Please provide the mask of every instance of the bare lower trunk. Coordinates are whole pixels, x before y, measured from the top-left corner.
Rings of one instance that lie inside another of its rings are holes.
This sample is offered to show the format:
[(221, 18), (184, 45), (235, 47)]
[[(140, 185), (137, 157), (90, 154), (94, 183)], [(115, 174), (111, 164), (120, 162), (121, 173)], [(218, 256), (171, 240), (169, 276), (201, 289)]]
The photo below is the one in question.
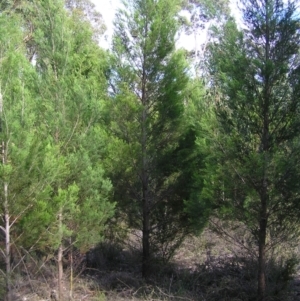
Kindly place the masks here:
[[(59, 301), (63, 300), (62, 295), (62, 289), (63, 271), (63, 260), (62, 262), (63, 256), (63, 250), (62, 239), (59, 241), (61, 242), (58, 250), (58, 297)], [(59, 231), (62, 231), (62, 214), (60, 211), (59, 216)]]
[(73, 300), (73, 252), (72, 241), (70, 237), (70, 287), (69, 296), (70, 300)]
[(149, 267), (150, 253), (149, 234), (150, 230), (149, 215), (149, 211), (147, 202), (144, 198), (143, 201), (143, 237), (142, 241), (143, 245), (143, 251), (142, 270), (142, 275), (145, 279), (149, 274)]
[(258, 269), (258, 299), (259, 301), (263, 301), (265, 299), (266, 285), (265, 265), (266, 261), (265, 246), (266, 248), (266, 236), (267, 222), (266, 218), (261, 218), (260, 224), (259, 235), (259, 248)]
[(4, 182), (4, 186), (5, 210), (5, 254), (6, 274), (6, 300), (9, 301), (11, 300), (11, 295), (10, 297), (11, 291), (11, 254), (10, 243), (11, 245), (10, 238), (10, 219), (8, 207), (8, 184)]
[[(5, 231), (5, 254), (6, 276), (6, 300), (9, 301), (11, 300), (11, 249), (10, 228), (11, 226), (10, 221), (10, 217), (8, 197), (8, 183), (4, 181), (4, 196), (3, 194), (4, 200), (4, 209)], [(7, 162), (7, 156), (6, 158), (7, 153), (6, 146), (4, 142), (2, 142), (2, 163), (4, 166)]]
[[(10, 228), (11, 227), (10, 220), (10, 214), (8, 196), (8, 183), (4, 181), (3, 190), (3, 201), (2, 199), (5, 227), (1, 227), (1, 228), (5, 234), (5, 251), (4, 256), (5, 254), (6, 277), (6, 300), (9, 301), (11, 300), (10, 293), (11, 295), (11, 253)], [(3, 140), (1, 143), (1, 148), (2, 164), (5, 165), (7, 164), (7, 143)], [(1, 90), (1, 85), (0, 88), (0, 132), (2, 132), (2, 126), (3, 102)]]
[[(150, 262), (150, 207), (148, 195), (148, 161), (146, 148), (147, 142), (147, 132), (146, 127), (147, 115), (147, 111), (145, 107), (142, 116), (142, 138), (141, 142), (142, 150), (142, 196), (143, 220), (143, 235), (142, 242), (143, 248), (142, 271), (142, 276), (145, 278), (149, 276), (150, 270), (149, 272)], [(142, 78), (144, 78), (143, 83), (142, 96), (143, 94), (143, 104), (145, 104), (145, 73)]]
[(63, 300), (62, 299), (62, 288), (63, 270), (63, 264), (62, 260), (63, 254), (63, 249), (62, 245), (59, 246), (58, 255), (58, 295), (59, 301)]
[[(266, 240), (267, 234), (268, 218), (267, 209), (269, 196), (268, 193), (268, 180), (265, 172), (262, 182), (262, 187), (260, 199), (260, 215), (258, 239), (259, 246), (258, 271), (258, 300), (261, 301), (265, 300), (266, 290), (266, 271), (265, 267), (266, 263)], [(265, 155), (265, 162), (267, 162), (267, 158)]]

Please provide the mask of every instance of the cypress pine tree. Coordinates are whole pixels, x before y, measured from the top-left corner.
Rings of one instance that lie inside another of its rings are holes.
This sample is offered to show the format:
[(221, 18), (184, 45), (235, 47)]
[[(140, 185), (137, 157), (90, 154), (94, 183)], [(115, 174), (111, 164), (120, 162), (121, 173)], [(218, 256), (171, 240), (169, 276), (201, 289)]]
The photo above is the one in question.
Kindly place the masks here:
[(222, 216), (240, 221), (245, 224), (257, 242), (258, 270), (258, 300), (264, 300), (266, 293), (266, 268), (267, 252), (278, 242), (291, 236), (296, 230), (299, 220), (299, 175), (300, 171), (299, 124), (299, 74), (300, 70), (299, 59), (299, 21), (294, 3), (285, 3), (280, 0), (250, 1), (244, 0), (243, 5), (243, 28), (240, 32), (233, 21), (228, 22), (222, 33), (216, 36), (218, 41), (211, 48), (211, 57), (210, 68), (212, 76), (212, 85), (220, 92), (215, 104), (218, 127), (214, 132), (215, 146), (213, 160), (214, 170), (209, 184), (214, 188), (214, 196)]
[(143, 254), (142, 273), (145, 277), (149, 275), (151, 268), (151, 260), (156, 256), (161, 256), (168, 259), (190, 229), (188, 216), (184, 210), (184, 199), (189, 197), (189, 191), (184, 186), (193, 175), (186, 170), (184, 175), (184, 160), (188, 161), (188, 153), (194, 146), (196, 134), (189, 130), (184, 122), (185, 108), (185, 92), (188, 82), (188, 67), (184, 50), (175, 50), (176, 35), (179, 28), (178, 15), (180, 8), (179, 2), (164, 0), (137, 0), (124, 3), (125, 8), (117, 13), (115, 24), (115, 32), (113, 42), (113, 64), (111, 72), (111, 102), (108, 106), (108, 113), (110, 120), (110, 128), (114, 141), (111, 154), (112, 174), (115, 191), (115, 197), (122, 215), (125, 213), (131, 227), (141, 230)]
[[(63, 271), (62, 258), (70, 240), (81, 250), (85, 251), (103, 238), (106, 221), (113, 215), (114, 204), (109, 202), (109, 197), (112, 185), (106, 177), (100, 160), (102, 151), (94, 145), (95, 141), (101, 140), (102, 130), (99, 123), (99, 117), (103, 100), (106, 93), (106, 79), (104, 75), (106, 65), (106, 56), (104, 51), (100, 49), (93, 39), (93, 32), (91, 26), (86, 22), (79, 19), (75, 11), (68, 12), (64, 7), (64, 1), (56, 0), (33, 1), (32, 5), (36, 12), (36, 18), (32, 20), (35, 30), (33, 34), (33, 40), (35, 47), (36, 70), (38, 77), (36, 88), (37, 92), (36, 107), (39, 117), (36, 121), (47, 144), (48, 153), (41, 171), (52, 175), (48, 182), (49, 190), (49, 199), (43, 211), (50, 214), (46, 228), (51, 230), (55, 235), (45, 235), (39, 239), (39, 246), (53, 252), (57, 251), (59, 296), (62, 300), (62, 286)], [(33, 213), (23, 224), (24, 229), (38, 222), (36, 217)]]
[(6, 286), (7, 300), (11, 299), (10, 293), (13, 284), (12, 247), (17, 248), (20, 242), (16, 240), (18, 234), (19, 224), (24, 217), (31, 212), (37, 210), (38, 204), (37, 200), (44, 190), (42, 177), (39, 173), (39, 169), (44, 159), (44, 144), (41, 140), (37, 129), (35, 125), (37, 115), (35, 110), (34, 97), (35, 95), (33, 90), (35, 77), (34, 69), (28, 62), (25, 55), (26, 53), (23, 41), (23, 33), (21, 29), (22, 23), (19, 17), (10, 15), (9, 12), (3, 12), (0, 17), (0, 68), (1, 72), (0, 77), (0, 135), (1, 147), (0, 190), (1, 206), (0, 213), (2, 221), (0, 227), (2, 234), (5, 238), (5, 245), (1, 250), (1, 254), (4, 258), (6, 267)]

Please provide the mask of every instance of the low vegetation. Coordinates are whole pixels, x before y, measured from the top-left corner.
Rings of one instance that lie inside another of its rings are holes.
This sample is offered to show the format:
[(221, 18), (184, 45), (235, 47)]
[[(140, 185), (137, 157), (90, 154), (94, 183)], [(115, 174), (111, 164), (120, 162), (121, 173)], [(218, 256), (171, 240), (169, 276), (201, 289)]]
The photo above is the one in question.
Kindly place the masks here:
[[(65, 258), (66, 271), (63, 282), (63, 300), (112, 301), (185, 301), (197, 300), (218, 301), (256, 301), (257, 271), (257, 259), (252, 256), (245, 250), (228, 242), (207, 228), (201, 237), (192, 236), (187, 238), (181, 247), (176, 253), (172, 261), (167, 264), (162, 264), (158, 257), (152, 265), (153, 271), (147, 281), (141, 278), (141, 250), (134, 235), (130, 234), (130, 239), (123, 243), (103, 242), (83, 256), (78, 252), (74, 251), (73, 257), (74, 272), (71, 286), (71, 272), (69, 259)], [(55, 298), (57, 282), (57, 275), (55, 263), (52, 259), (36, 257), (22, 258), (16, 267), (13, 292), (13, 301), (29, 300), (34, 301), (50, 300), (50, 297)], [(295, 256), (299, 256), (299, 250), (287, 248), (285, 252), (281, 249), (280, 256), (274, 254), (267, 263), (268, 285), (267, 300), (271, 301), (280, 300), (292, 301), (299, 300), (300, 290), (300, 275), (298, 262)], [(1, 290), (2, 298), (5, 291)]]

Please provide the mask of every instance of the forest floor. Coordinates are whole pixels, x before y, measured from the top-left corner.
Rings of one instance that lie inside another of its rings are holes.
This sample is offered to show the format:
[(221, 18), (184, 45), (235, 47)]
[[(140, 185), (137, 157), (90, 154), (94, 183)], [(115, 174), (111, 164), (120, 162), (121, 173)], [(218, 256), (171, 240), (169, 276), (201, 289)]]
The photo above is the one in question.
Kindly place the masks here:
[[(102, 243), (89, 254), (89, 269), (86, 264), (77, 266), (76, 273), (72, 282), (72, 289), (70, 289), (70, 268), (66, 267), (65, 272), (65, 279), (63, 284), (64, 296), (63, 301), (199, 301), (256, 301), (256, 274), (257, 268), (255, 258), (236, 244), (235, 245), (221, 238), (213, 232), (207, 229), (200, 237), (188, 237), (169, 264), (156, 263), (151, 277), (146, 281), (141, 278), (140, 253), (137, 245), (130, 240), (128, 244), (123, 246), (110, 243)], [(26, 266), (26, 271), (20, 269), (20, 273), (14, 280), (15, 288), (13, 292), (12, 301), (53, 301), (56, 297), (56, 288), (57, 282), (55, 265), (48, 262), (39, 268), (38, 272), (35, 267)], [(293, 261), (288, 264), (281, 260), (273, 260), (268, 263), (269, 275), (268, 280), (269, 296), (265, 301), (300, 301), (300, 266)], [(69, 296), (72, 290), (72, 297)]]

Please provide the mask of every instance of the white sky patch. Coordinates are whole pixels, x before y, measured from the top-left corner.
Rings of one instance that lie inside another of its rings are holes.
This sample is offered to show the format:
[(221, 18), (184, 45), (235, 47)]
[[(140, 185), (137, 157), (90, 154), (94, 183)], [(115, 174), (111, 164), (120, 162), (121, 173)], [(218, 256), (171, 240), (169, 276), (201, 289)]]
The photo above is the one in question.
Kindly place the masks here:
[[(184, 31), (180, 32), (176, 45), (177, 45), (177, 48), (184, 48), (188, 50), (189, 51), (195, 50), (199, 41), (199, 38), (197, 34), (196, 37), (193, 33), (189, 34), (186, 34)], [(184, 10), (185, 11), (180, 12), (180, 15), (188, 20), (190, 20), (190, 14), (188, 11)]]
[(101, 13), (104, 19), (107, 29), (102, 40), (100, 42), (102, 47), (107, 48), (109, 48), (111, 43), (111, 39), (113, 34), (113, 22), (116, 11), (121, 5), (121, 2), (118, 0), (91, 0), (95, 5), (97, 10)]
[[(104, 36), (100, 42), (100, 46), (105, 48), (109, 48), (111, 43), (111, 39), (113, 34), (113, 22), (115, 15), (117, 9), (122, 6), (121, 1), (119, 0), (90, 0), (95, 4), (96, 8), (102, 15), (104, 19), (107, 29)], [(196, 34), (198, 35), (192, 34), (188, 35), (182, 32), (179, 37), (177, 43), (177, 47), (180, 48), (182, 47), (188, 50), (193, 50), (197, 51), (200, 44), (206, 41), (207, 35), (207, 30), (203, 30), (200, 34)], [(234, 17), (239, 18), (237, 7), (237, 0), (230, 0), (230, 8)]]
[(229, 6), (231, 11), (231, 15), (237, 20), (241, 18), (241, 16), (238, 9), (238, 0), (230, 0)]

